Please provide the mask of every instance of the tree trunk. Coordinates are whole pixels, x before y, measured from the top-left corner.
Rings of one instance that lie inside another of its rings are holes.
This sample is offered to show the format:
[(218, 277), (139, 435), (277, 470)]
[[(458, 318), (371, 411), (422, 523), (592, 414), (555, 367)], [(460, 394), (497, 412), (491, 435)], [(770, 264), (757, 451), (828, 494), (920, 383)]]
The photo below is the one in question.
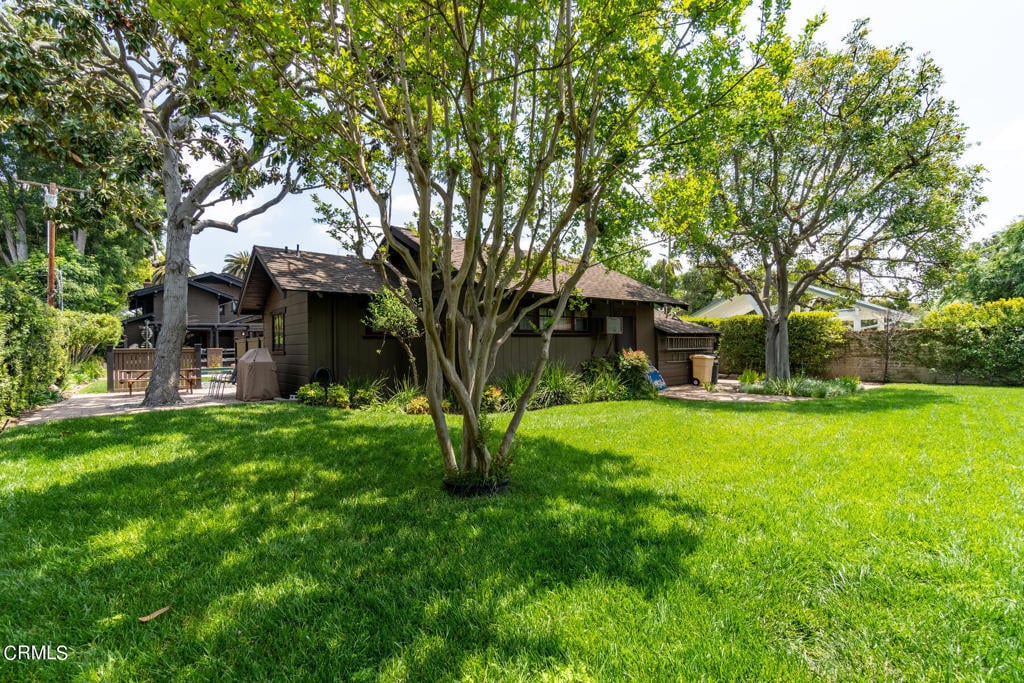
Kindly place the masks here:
[(27, 218), (26, 211), (24, 206), (18, 206), (15, 210), (15, 230), (13, 233), (6, 224), (4, 229), (7, 251), (4, 255), (4, 261), (9, 265), (27, 260), (28, 256), (27, 223)]
[(414, 385), (419, 386), (419, 381), (418, 372), (416, 364), (416, 359), (410, 344), (400, 338), (398, 341), (400, 345), (406, 353), (410, 366)]
[(781, 311), (774, 317), (766, 317), (766, 354), (765, 359), (766, 375), (767, 379), (790, 379), (791, 375), (789, 352), (788, 321), (788, 312)]
[(166, 208), (168, 215), (163, 286), (163, 312), (160, 330), (157, 340), (154, 364), (142, 405), (149, 407), (166, 406), (182, 402), (178, 391), (181, 354), (187, 327), (188, 260), (192, 230), (192, 221), (182, 213), (182, 196), (178, 157), (173, 149), (165, 147), (163, 157), (163, 177)]
[(442, 452), (446, 475), (454, 475), (458, 473), (459, 469), (443, 409), (443, 373), (438, 356), (444, 350), (436, 348), (435, 341), (429, 333), (426, 337), (426, 354), (427, 366), (426, 391), (429, 409), (435, 430), (435, 434)]
[(73, 243), (80, 255), (85, 255), (87, 236), (87, 232), (85, 228), (80, 228), (73, 231)]

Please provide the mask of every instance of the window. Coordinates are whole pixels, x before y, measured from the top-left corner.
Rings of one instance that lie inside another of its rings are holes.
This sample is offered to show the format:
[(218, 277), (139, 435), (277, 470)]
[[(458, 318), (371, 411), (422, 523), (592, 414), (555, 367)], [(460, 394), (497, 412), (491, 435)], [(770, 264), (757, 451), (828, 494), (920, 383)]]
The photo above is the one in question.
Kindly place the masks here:
[(272, 340), (271, 349), (272, 353), (285, 353), (285, 313), (283, 309), (278, 311), (272, 312)]
[(539, 308), (526, 316), (520, 321), (517, 331), (521, 333), (536, 333), (545, 329), (549, 325), (553, 324), (555, 334), (587, 334), (590, 330), (588, 311), (565, 311), (564, 315), (552, 323), (554, 308)]

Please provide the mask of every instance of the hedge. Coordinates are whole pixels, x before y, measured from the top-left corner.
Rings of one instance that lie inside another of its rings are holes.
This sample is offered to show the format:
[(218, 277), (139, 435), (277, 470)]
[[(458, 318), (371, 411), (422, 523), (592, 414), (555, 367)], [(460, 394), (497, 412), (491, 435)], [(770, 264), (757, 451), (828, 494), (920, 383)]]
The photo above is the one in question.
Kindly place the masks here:
[(65, 327), (61, 313), (20, 291), (9, 283), (0, 283), (0, 414), (16, 414), (34, 404), (50, 385), (58, 384), (66, 371), (68, 358)]
[[(843, 342), (845, 326), (834, 312), (800, 312), (789, 315), (790, 368), (794, 373), (821, 376), (827, 373), (828, 361)], [(765, 371), (765, 347), (767, 328), (763, 317), (759, 315), (743, 315), (726, 318), (687, 318), (687, 320), (718, 330), (722, 333), (720, 341), (720, 371), (725, 374), (739, 374), (746, 370)]]
[(930, 331), (929, 338), (918, 346), (916, 361), (940, 372), (952, 373), (957, 379), (964, 375), (982, 380), (1014, 384), (1024, 384), (1024, 298), (998, 300), (978, 305), (968, 304), (952, 304), (927, 314), (921, 324)]
[(70, 311), (60, 311), (49, 307), (9, 282), (0, 282), (0, 414), (14, 415), (34, 405), (45, 397), (51, 385), (61, 385), (70, 366), (83, 361), (94, 353), (96, 349), (118, 341), (122, 330), (120, 321), (113, 315)]

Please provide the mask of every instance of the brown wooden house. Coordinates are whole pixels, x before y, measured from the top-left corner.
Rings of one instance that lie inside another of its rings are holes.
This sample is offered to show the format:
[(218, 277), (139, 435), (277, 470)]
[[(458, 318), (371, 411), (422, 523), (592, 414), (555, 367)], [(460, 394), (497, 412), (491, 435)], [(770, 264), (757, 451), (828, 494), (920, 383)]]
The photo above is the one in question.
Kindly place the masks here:
[[(361, 258), (256, 246), (239, 300), (239, 313), (263, 314), (266, 342), (277, 362), (281, 392), (286, 395), (308, 381), (318, 369), (327, 368), (336, 379), (358, 376), (404, 376), (408, 371), (408, 362), (396, 343), (387, 343), (363, 323), (369, 298), (382, 287), (378, 270)], [(620, 273), (598, 265), (586, 270), (577, 287), (590, 304), (583, 313), (567, 313), (556, 325), (551, 347), (551, 359), (573, 369), (586, 359), (605, 356), (625, 348), (642, 349), (654, 360), (657, 352), (654, 305), (663, 304), (686, 307), (684, 303)], [(533, 320), (526, 320), (501, 349), (494, 371), (495, 378), (532, 368), (542, 343), (535, 329), (549, 309), (536, 310)], [(531, 290), (539, 296), (551, 292), (551, 282), (537, 282)], [(417, 246), (411, 232), (395, 231), (412, 249)], [(457, 261), (460, 244), (453, 245), (454, 256)]]
[(677, 319), (656, 310), (654, 320), (657, 342), (657, 348), (652, 360), (668, 385), (690, 384), (692, 377), (692, 363), (690, 357), (695, 354), (711, 354), (716, 350), (721, 332), (692, 322)]
[[(210, 272), (190, 277), (188, 283), (186, 347), (198, 344), (207, 348), (233, 348), (234, 339), (243, 336), (262, 333), (262, 316), (239, 315), (235, 311), (243, 280), (227, 274)], [(147, 286), (129, 293), (128, 303), (131, 314), (123, 323), (124, 333), (124, 346), (129, 347), (144, 345), (143, 328), (147, 323), (154, 327), (155, 335), (150, 342), (155, 345), (163, 319), (163, 284)]]

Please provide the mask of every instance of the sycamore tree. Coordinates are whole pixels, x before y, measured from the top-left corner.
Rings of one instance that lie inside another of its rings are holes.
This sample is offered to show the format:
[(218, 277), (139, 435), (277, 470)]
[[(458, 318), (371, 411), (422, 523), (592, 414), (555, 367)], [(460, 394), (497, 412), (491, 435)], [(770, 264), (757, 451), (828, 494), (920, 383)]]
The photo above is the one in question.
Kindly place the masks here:
[[(41, 87), (72, 87), (87, 98), (102, 98), (126, 120), (134, 121), (146, 147), (153, 150), (165, 212), (165, 246), (164, 313), (151, 377), (143, 403), (155, 407), (178, 402), (178, 370), (186, 326), (188, 259), (192, 236), (210, 227), (236, 232), (241, 222), (264, 212), (297, 188), (288, 157), (261, 128), (249, 109), (233, 92), (208, 78), (211, 66), (197, 55), (216, 58), (216, 54), (190, 49), (157, 15), (158, 4), (137, 0), (23, 0), (13, 4), (20, 21), (33, 22), (50, 33), (28, 44), (21, 72), (8, 74), (19, 84), (34, 80)], [(228, 220), (213, 219), (206, 213), (215, 207), (226, 206), (252, 197), (261, 187), (276, 186), (280, 189), (263, 203)], [(48, 64), (45, 72), (33, 65)]]
[(853, 271), (882, 279), (929, 284), (941, 280), (954, 265), (978, 205), (981, 169), (962, 166), (966, 132), (953, 103), (941, 96), (942, 73), (929, 57), (915, 58), (908, 47), (879, 48), (871, 44), (863, 21), (847, 36), (843, 48), (835, 51), (813, 41), (814, 23), (798, 40), (782, 39), (764, 49), (766, 65), (745, 81), (731, 117), (722, 117), (714, 144), (686, 149), (674, 173), (666, 175), (654, 196), (668, 227), (682, 234), (696, 263), (716, 268), (739, 292), (751, 295), (767, 321), (766, 366), (768, 377), (790, 377), (788, 317), (810, 285), (817, 282), (839, 288)]
[[(426, 351), (426, 391), (446, 473), (488, 477), (493, 463), (506, 461), (530, 394), (536, 389), (547, 360), (553, 327), (543, 329), (531, 381), (493, 455), (480, 402), (501, 348), (526, 314), (544, 305), (558, 318), (592, 257), (604, 201), (637, 171), (653, 147), (681, 134), (717, 84), (728, 76), (726, 55), (742, 18), (742, 2), (633, 0), (612, 3), (571, 0), (436, 2), (421, 0), (346, 1), (307, 5), (248, 0), (222, 11), (223, 26), (212, 26), (208, 19), (223, 8), (181, 1), (177, 7), (183, 33), (202, 43), (223, 35), (222, 51), (247, 70), (225, 69), (224, 78), (244, 81), (256, 107), (279, 124), (291, 143), (316, 157), (321, 178), (334, 192), (335, 228), (355, 247), (382, 243), (388, 258), (379, 261), (396, 293), (422, 322)], [(442, 410), (442, 391), (449, 390), (462, 414), (462, 444), (454, 443)], [(416, 214), (407, 236), (395, 231), (396, 200), (411, 192)]]

